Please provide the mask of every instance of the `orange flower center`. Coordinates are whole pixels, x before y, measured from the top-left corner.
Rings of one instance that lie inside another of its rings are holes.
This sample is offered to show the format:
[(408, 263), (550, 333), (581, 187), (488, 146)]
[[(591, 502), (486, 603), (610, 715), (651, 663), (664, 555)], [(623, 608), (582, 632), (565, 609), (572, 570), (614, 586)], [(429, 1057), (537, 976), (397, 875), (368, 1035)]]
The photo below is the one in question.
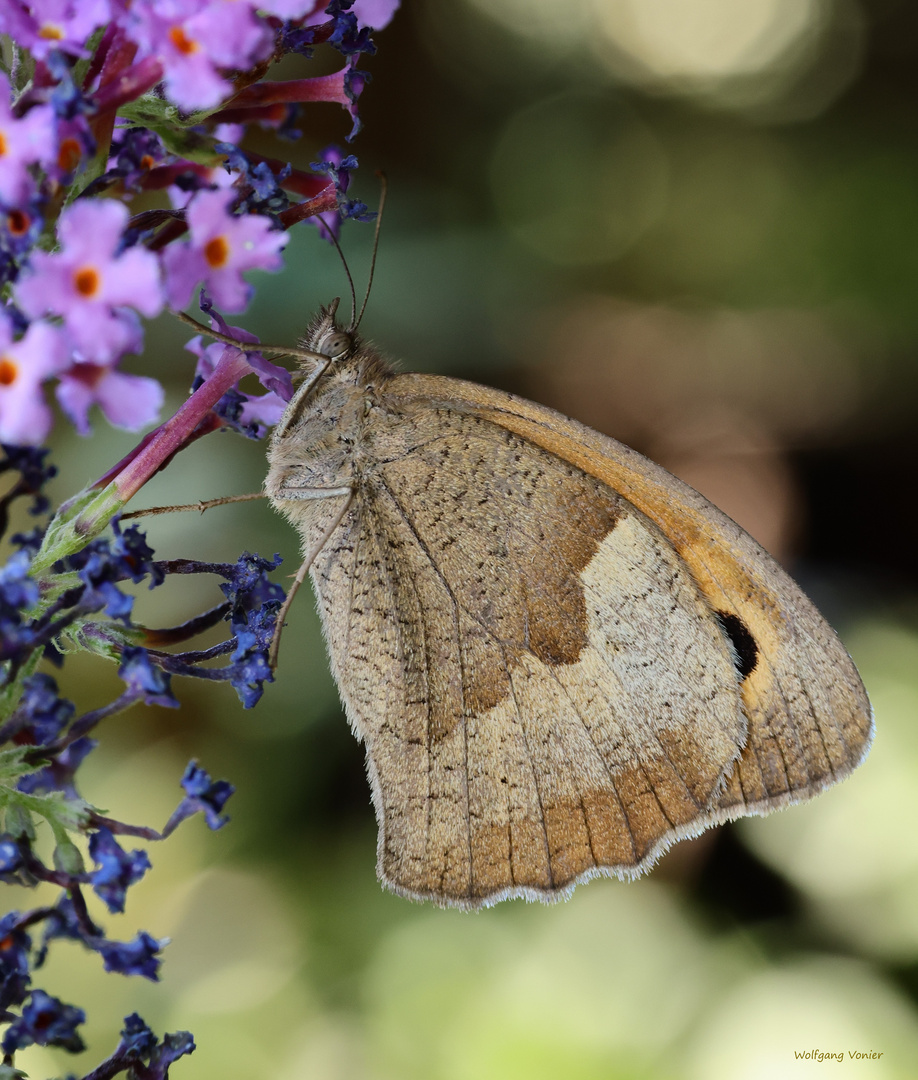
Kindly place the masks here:
[(74, 273), (73, 279), (76, 290), (80, 295), (86, 298), (91, 298), (98, 290), (102, 281), (98, 272), (93, 266), (83, 266)]
[(28, 214), (19, 209), (15, 209), (8, 212), (7, 217), (7, 228), (11, 235), (16, 236), (21, 236), (27, 233), (31, 220)]
[(18, 375), (18, 368), (15, 362), (7, 356), (2, 356), (0, 359), (0, 386), (10, 386), (15, 382)]
[(224, 265), (229, 255), (229, 245), (224, 236), (218, 236), (210, 240), (206, 245), (204, 249), (205, 258), (209, 266), (215, 269)]
[(0, 158), (6, 154), (6, 140), (1, 130), (0, 132)]
[(188, 38), (181, 27), (177, 26), (173, 26), (169, 32), (169, 38), (176, 49), (180, 52), (187, 55), (197, 51), (199, 47), (198, 43)]
[(46, 23), (39, 29), (39, 37), (46, 40), (62, 40), (64, 36), (61, 28), (50, 23)]
[(61, 170), (65, 172), (71, 172), (75, 170), (80, 161), (82, 154), (82, 149), (78, 139), (69, 137), (62, 140), (59, 148), (58, 157), (58, 165)]

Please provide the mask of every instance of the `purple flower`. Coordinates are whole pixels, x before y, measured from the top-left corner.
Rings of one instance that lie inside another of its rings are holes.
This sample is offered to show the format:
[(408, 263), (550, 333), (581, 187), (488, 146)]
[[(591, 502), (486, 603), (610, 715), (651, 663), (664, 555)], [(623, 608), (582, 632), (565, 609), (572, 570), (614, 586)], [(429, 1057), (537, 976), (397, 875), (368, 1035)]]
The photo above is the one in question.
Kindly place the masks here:
[[(25, 679), (23, 692), (15, 713), (21, 740), (42, 746), (52, 743), (69, 723), (76, 711), (73, 703), (59, 696), (57, 684), (53, 677), (45, 673), (37, 672)], [(22, 740), (24, 734), (27, 738)]]
[(35, 968), (43, 965), (47, 955), (49, 943), (55, 939), (81, 941), (87, 948), (94, 949), (95, 939), (91, 937), (87, 940), (87, 931), (81, 923), (74, 908), (73, 901), (65, 890), (57, 903), (48, 913), (42, 937), (42, 944), (35, 957)]
[[(33, 515), (41, 514), (49, 509), (49, 501), (42, 491), (43, 486), (58, 473), (55, 465), (45, 464), (44, 460), (50, 452), (48, 449), (22, 446), (2, 445), (3, 458), (0, 462), (0, 474), (8, 469), (14, 469), (20, 473), (20, 478), (5, 498), (6, 503), (17, 497), (25, 495), (32, 496), (33, 500), (28, 512)], [(5, 532), (5, 521), (0, 520), (0, 533)]]
[(228, 142), (219, 142), (214, 145), (216, 150), (225, 155), (224, 166), (228, 173), (237, 173), (244, 177), (250, 190), (237, 207), (237, 212), (275, 214), (280, 213), (290, 205), (290, 201), (282, 185), (292, 172), (292, 167), (289, 163), (275, 174), (266, 161), (251, 162), (246, 154), (233, 144)]
[(231, 682), (245, 708), (252, 708), (260, 699), (263, 693), (263, 683), (275, 679), (268, 660), (268, 651), (275, 626), (276, 611), (269, 613), (264, 612), (252, 622), (258, 623), (251, 629), (237, 629), (236, 634), (236, 648), (231, 656)]
[[(329, 15), (338, 22), (345, 21), (345, 25), (353, 25), (375, 29), (382, 29), (387, 25), (400, 5), (400, 0), (336, 0), (331, 3), (326, 0), (321, 0), (317, 3), (301, 5), (305, 7), (312, 6), (314, 13), (305, 21), (308, 26), (328, 21)], [(273, 0), (268, 3), (258, 5), (282, 17), (295, 18), (294, 12), (287, 12), (286, 8), (296, 6), (298, 0)]]
[(42, 385), (45, 380), (63, 369), (67, 362), (66, 344), (59, 330), (47, 323), (39, 321), (31, 324), (23, 337), (14, 342), (12, 335), (12, 325), (7, 317), (0, 317), (0, 442), (35, 446), (44, 441), (51, 429), (53, 417), (45, 400)]
[(25, 533), (16, 533), (12, 535), (10, 539), (12, 543), (22, 549), (30, 559), (34, 559), (35, 556), (41, 548), (46, 530), (37, 525), (35, 528)]
[(2, 276), (4, 281), (13, 281), (18, 275), (20, 262), (32, 249), (40, 239), (44, 226), (44, 219), (42, 211), (44, 200), (40, 193), (36, 192), (21, 200), (18, 205), (6, 211), (5, 216), (0, 210), (0, 218), (4, 227), (0, 227), (0, 251), (11, 259), (11, 263)]
[[(282, 396), (272, 391), (259, 395), (250, 395), (231, 388), (213, 408), (215, 412), (224, 419), (227, 425), (247, 437), (259, 439), (265, 435), (266, 429), (278, 422), (286, 408), (287, 402)], [(186, 348), (198, 357), (194, 389), (212, 373), (227, 346), (219, 342), (204, 346), (199, 336), (188, 342)], [(251, 363), (255, 354), (247, 353), (247, 358)]]
[(109, 21), (111, 17), (111, 0), (30, 0), (28, 15), (20, 14), (15, 23), (15, 31), (10, 30), (19, 46), (27, 49), (37, 58), (45, 58), (51, 50), (58, 49), (79, 55), (86, 55), (86, 43), (95, 30)]
[(10, 108), (12, 92), (8, 78), (0, 71), (0, 203), (8, 207), (14, 207), (26, 200), (34, 186), (28, 166), (36, 164), (48, 167), (56, 162), (57, 150), (56, 120), (52, 106), (43, 104), (35, 105), (23, 117), (17, 117)]
[(32, 318), (48, 313), (61, 315), (81, 361), (103, 365), (115, 361), (125, 350), (139, 348), (139, 330), (135, 318), (124, 310), (131, 306), (149, 318), (159, 313), (163, 304), (157, 261), (152, 253), (137, 247), (121, 250), (122, 233), (130, 217), (125, 206), (111, 200), (78, 201), (62, 213), (57, 230), (62, 250), (53, 254), (34, 252), (29, 273), (25, 273), (16, 286), (16, 299), (23, 311)]
[(376, 49), (369, 32), (377, 24), (384, 25), (391, 17), (396, 7), (371, 1), (364, 4), (354, 3), (354, 0), (331, 0), (325, 11), (334, 19), (334, 26), (328, 41), (345, 56), (356, 58), (361, 52), (370, 55), (375, 54)]
[(358, 164), (357, 158), (353, 155), (344, 156), (340, 148), (333, 144), (323, 150), (321, 159), (311, 163), (310, 167), (313, 171), (327, 174), (334, 182), (338, 205), (337, 211), (322, 213), (316, 216), (321, 218), (325, 225), (325, 229), (320, 229), (320, 233), (327, 238), (330, 231), (336, 238), (339, 234), (341, 221), (350, 218), (361, 220), (371, 220), (376, 216), (374, 212), (369, 212), (366, 204), (358, 200), (347, 200), (346, 195), (351, 179), (351, 172), (357, 168)]
[(234, 626), (238, 623), (245, 623), (247, 613), (258, 610), (271, 603), (279, 604), (283, 602), (284, 594), (283, 590), (277, 583), (270, 580), (267, 575), (272, 570), (277, 568), (282, 560), (277, 553), (272, 561), (245, 551), (237, 561), (235, 572), (229, 580), (221, 585), (221, 589), (233, 606), (231, 616)]
[(214, 782), (206, 771), (198, 767), (196, 761), (191, 761), (187, 767), (181, 783), (187, 794), (167, 823), (162, 832), (163, 838), (171, 834), (180, 822), (199, 812), (203, 812), (208, 826), (211, 830), (217, 830), (229, 821), (229, 817), (221, 813), (224, 805), (236, 789), (228, 781), (222, 780)]
[(105, 970), (128, 975), (141, 975), (153, 981), (158, 981), (161, 958), (157, 955), (167, 943), (167, 940), (158, 941), (145, 931), (140, 931), (131, 942), (124, 943), (105, 940), (96, 946), (102, 957)]
[(157, 134), (145, 128), (130, 127), (115, 130), (106, 174), (106, 178), (119, 178), (127, 189), (138, 190), (151, 169), (162, 162), (166, 155), (162, 142)]
[(32, 26), (33, 22), (27, 12), (20, 3), (8, 2), (0, 6), (0, 33), (8, 34), (16, 41), (28, 39), (28, 35), (32, 32)]
[(29, 981), (29, 954), (31, 947), (31, 939), (19, 926), (21, 917), (19, 911), (11, 911), (0, 919), (0, 1011), (6, 1010), (12, 1005), (18, 1005), (25, 999)]
[(147, 650), (141, 647), (125, 646), (122, 651), (122, 659), (118, 674), (127, 684), (129, 688), (141, 692), (146, 704), (168, 707), (178, 707), (179, 703), (170, 690), (170, 675), (151, 664)]
[(49, 101), (59, 119), (69, 121), (96, 111), (95, 105), (86, 98), (76, 83), (71, 62), (61, 51), (51, 48), (43, 60), (52, 81), (50, 89)]
[(112, 523), (114, 538), (111, 543), (112, 555), (117, 558), (121, 571), (137, 583), (149, 574), (150, 580), (149, 588), (153, 589), (165, 580), (164, 570), (154, 560), (155, 553), (146, 540), (146, 536), (137, 525), (131, 525), (122, 531), (120, 522), (116, 518)]
[(260, 8), (283, 19), (299, 19), (308, 15), (306, 22), (323, 21), (327, 0), (267, 0), (267, 2), (257, 4)]
[(0, 570), (0, 661), (11, 659), (28, 653), (34, 642), (34, 633), (29, 618), (23, 615), (38, 602), (39, 596), (38, 586), (28, 573), (31, 561), (27, 551), (21, 550), (14, 553)]
[(157, 4), (135, 4), (130, 10), (128, 32), (139, 47), (139, 56), (154, 55), (164, 67), (166, 96), (182, 109), (188, 111), (213, 107), (231, 92), (231, 84), (219, 74), (218, 69), (246, 69), (270, 51), (273, 39), (268, 27), (254, 16), (251, 5), (238, 3), (229, 8), (226, 4), (209, 3), (205, 0), (160, 0)]
[(360, 25), (370, 27), (374, 29), (382, 29), (388, 25), (400, 5), (400, 0), (354, 0), (351, 10)]
[(194, 1051), (196, 1047), (191, 1032), (180, 1031), (173, 1033), (167, 1033), (152, 1054), (146, 1075), (149, 1080), (164, 1080), (168, 1075), (169, 1066), (181, 1057)]
[(121, 1042), (115, 1054), (122, 1054), (128, 1058), (147, 1058), (154, 1050), (156, 1046), (156, 1038), (153, 1032), (137, 1013), (125, 1017), (125, 1026), (121, 1033)]
[(126, 889), (139, 881), (152, 865), (145, 851), (135, 850), (129, 854), (120, 846), (108, 828), (101, 828), (89, 838), (89, 855), (100, 867), (90, 875), (92, 888), (108, 907), (111, 912), (124, 912)]
[[(122, 533), (119, 524), (114, 524), (114, 539), (98, 538), (67, 558), (67, 566), (75, 571), (87, 587), (79, 601), (90, 610), (103, 609), (112, 619), (121, 619), (128, 624), (134, 598), (120, 591), (118, 583), (128, 579), (138, 583), (145, 575), (150, 574), (150, 589), (163, 582), (163, 571), (152, 559), (153, 551), (147, 544), (144, 535), (136, 526), (132, 526)], [(135, 673), (147, 690), (162, 694), (161, 673), (149, 675), (145, 673)], [(144, 652), (143, 658), (138, 657), (135, 662), (141, 667), (149, 662)]]
[[(169, 1066), (182, 1056), (194, 1051), (195, 1046), (192, 1035), (187, 1032), (178, 1032), (164, 1035), (162, 1043), (157, 1043), (155, 1035), (139, 1015), (135, 1013), (125, 1018), (125, 1026), (121, 1033), (121, 1040), (118, 1047), (107, 1063), (102, 1065), (97, 1072), (104, 1075), (112, 1075), (128, 1066), (124, 1063), (149, 1062), (130, 1072), (143, 1076), (145, 1080), (164, 1080), (168, 1075)], [(106, 1064), (117, 1065), (121, 1068), (103, 1072)]]
[(39, 771), (19, 778), (17, 789), (28, 794), (59, 790), (69, 797), (75, 799), (79, 797), (75, 787), (74, 777), (76, 771), (84, 759), (98, 744), (96, 740), (87, 737), (83, 737), (76, 740), (55, 756), (52, 762)]
[(146, 426), (157, 419), (164, 400), (164, 389), (154, 378), (123, 373), (113, 366), (89, 363), (76, 363), (61, 375), (56, 391), (56, 396), (62, 408), (82, 436), (91, 433), (87, 415), (92, 405), (97, 404), (106, 418), (113, 426), (133, 431)]
[(59, 1046), (71, 1052), (81, 1052), (85, 1046), (75, 1028), (86, 1020), (84, 1010), (66, 1004), (39, 989), (31, 991), (30, 999), (23, 1009), (20, 1017), (12, 1023), (3, 1038), (2, 1047), (5, 1053), (11, 1054), (34, 1043), (43, 1046)]
[(20, 551), (13, 554), (5, 565), (0, 568), (0, 609), (11, 612), (29, 609), (37, 603), (40, 595), (37, 585), (29, 574), (30, 560), (26, 551)]
[(0, 834), (0, 877), (14, 874), (22, 864), (22, 854), (18, 841), (12, 836), (8, 834)]
[[(19, 839), (8, 833), (0, 834), (0, 881), (8, 885), (32, 886), (36, 883), (25, 865), (25, 859), (29, 852), (29, 843), (27, 839)], [(2, 985), (2, 962), (0, 962), (0, 985)]]
[[(330, 176), (334, 182), (339, 204), (350, 182), (350, 170), (342, 167), (343, 155), (339, 147), (330, 144), (322, 153), (321, 160), (309, 164), (312, 170)], [(342, 217), (336, 209), (335, 211), (325, 211), (308, 220), (312, 223), (316, 223), (320, 236), (331, 244), (332, 238), (339, 239)], [(356, 167), (356, 159), (349, 155), (348, 161), (353, 160)], [(324, 227), (317, 226), (319, 219)]]
[[(203, 189), (228, 189), (234, 186), (238, 176), (229, 170), (222, 164), (207, 168), (200, 166), (193, 171), (187, 171), (176, 177), (175, 183), (169, 186), (168, 193), (171, 205), (177, 209), (186, 208), (197, 192)], [(218, 125), (223, 128), (229, 125)]]
[(334, 18), (335, 26), (328, 40), (339, 52), (346, 56), (355, 56), (361, 52), (371, 56), (376, 52), (376, 47), (369, 35), (369, 27), (360, 25), (355, 14), (348, 10), (354, 0), (331, 0), (325, 11)]
[(59, 183), (69, 183), (80, 165), (90, 159), (95, 151), (95, 144), (86, 119), (81, 113), (69, 118), (63, 119), (59, 117), (57, 134), (58, 142), (57, 158), (53, 172)]
[(113, 558), (108, 539), (101, 538), (92, 542), (68, 558), (69, 567), (76, 570), (79, 577), (87, 587), (82, 598), (83, 603), (94, 610), (103, 609), (110, 618), (123, 620), (127, 625), (133, 604), (133, 597), (121, 592), (117, 585), (124, 577), (118, 558)]
[(234, 312), (245, 310), (252, 288), (241, 278), (242, 271), (255, 268), (274, 270), (281, 269), (282, 261), (279, 252), (289, 240), (287, 233), (272, 228), (270, 220), (262, 215), (234, 216), (230, 210), (235, 194), (221, 191), (199, 191), (191, 201), (186, 212), (191, 235), (191, 243), (170, 246), (162, 256), (167, 278), (167, 293), (171, 307), (182, 308), (188, 305), (195, 285), (203, 281), (219, 307)]
[(251, 708), (261, 698), (264, 681), (274, 681), (268, 657), (276, 626), (277, 615), (284, 598), (283, 589), (266, 575), (281, 562), (279, 554), (271, 562), (246, 551), (237, 562), (234, 575), (220, 587), (232, 605), (230, 619), (236, 642), (236, 648), (231, 657), (232, 683), (245, 708)]
[[(247, 352), (246, 358), (265, 388), (278, 394), (283, 401), (288, 402), (293, 395), (292, 377), (288, 369), (265, 360), (261, 352)], [(254, 335), (240, 327), (230, 326), (218, 312), (214, 311), (212, 299), (202, 290), (200, 305), (202, 310), (210, 317), (212, 327), (225, 335), (233, 337), (242, 342), (253, 343), (258, 340)], [(199, 363), (197, 374), (207, 378), (214, 368), (210, 365), (214, 358), (212, 353), (211, 358), (205, 363), (202, 359)]]
[(345, 69), (343, 80), (343, 87), (348, 103), (346, 107), (353, 120), (352, 129), (346, 137), (347, 142), (352, 141), (362, 128), (362, 122), (359, 116), (358, 105), (358, 99), (371, 77), (368, 72), (357, 69), (352, 65)]
[(287, 403), (281, 396), (272, 392), (257, 396), (241, 394), (242, 402), (239, 417), (240, 423), (246, 431), (253, 430), (257, 432), (256, 437), (262, 437), (266, 428), (271, 427), (278, 423), (286, 409)]

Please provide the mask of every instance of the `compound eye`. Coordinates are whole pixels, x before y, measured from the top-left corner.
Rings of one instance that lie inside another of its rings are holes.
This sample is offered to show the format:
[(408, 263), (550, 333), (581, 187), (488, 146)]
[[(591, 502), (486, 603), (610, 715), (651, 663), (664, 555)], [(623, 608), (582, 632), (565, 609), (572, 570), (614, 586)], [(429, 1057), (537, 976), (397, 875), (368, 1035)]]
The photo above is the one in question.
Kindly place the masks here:
[(333, 359), (335, 359), (347, 353), (352, 348), (352, 340), (349, 334), (342, 331), (338, 331), (329, 335), (322, 341), (320, 349), (321, 353)]

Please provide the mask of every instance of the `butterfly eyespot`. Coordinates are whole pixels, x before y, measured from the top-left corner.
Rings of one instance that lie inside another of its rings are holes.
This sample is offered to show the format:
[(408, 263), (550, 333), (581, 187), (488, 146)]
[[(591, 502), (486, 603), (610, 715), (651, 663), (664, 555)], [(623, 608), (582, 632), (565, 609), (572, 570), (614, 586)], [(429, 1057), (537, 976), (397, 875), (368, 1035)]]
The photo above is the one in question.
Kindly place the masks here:
[(724, 611), (717, 611), (715, 615), (731, 646), (734, 664), (741, 681), (746, 679), (757, 667), (759, 650), (755, 640), (746, 625), (737, 615)]
[(348, 352), (351, 348), (353, 343), (350, 335), (342, 331), (338, 331), (331, 334), (320, 342), (319, 352), (333, 359), (339, 358)]

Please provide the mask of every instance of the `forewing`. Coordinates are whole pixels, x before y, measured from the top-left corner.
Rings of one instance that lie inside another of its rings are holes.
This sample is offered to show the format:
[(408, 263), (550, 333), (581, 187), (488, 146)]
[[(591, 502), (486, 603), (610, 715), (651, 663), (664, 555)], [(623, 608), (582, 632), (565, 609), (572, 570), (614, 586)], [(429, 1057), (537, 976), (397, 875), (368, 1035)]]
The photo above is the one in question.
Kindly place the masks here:
[[(485, 414), (479, 403), (449, 398), (467, 385), (432, 377), (398, 376), (366, 424), (353, 506), (315, 564), (313, 573), (335, 673), (355, 732), (365, 741), (380, 831), (379, 875), (398, 892), (470, 907), (513, 895), (552, 898), (593, 873), (639, 874), (671, 842), (722, 818), (723, 785), (748, 741), (736, 653), (697, 579), (657, 523), (588, 468)], [(493, 403), (513, 401), (492, 391)]]

